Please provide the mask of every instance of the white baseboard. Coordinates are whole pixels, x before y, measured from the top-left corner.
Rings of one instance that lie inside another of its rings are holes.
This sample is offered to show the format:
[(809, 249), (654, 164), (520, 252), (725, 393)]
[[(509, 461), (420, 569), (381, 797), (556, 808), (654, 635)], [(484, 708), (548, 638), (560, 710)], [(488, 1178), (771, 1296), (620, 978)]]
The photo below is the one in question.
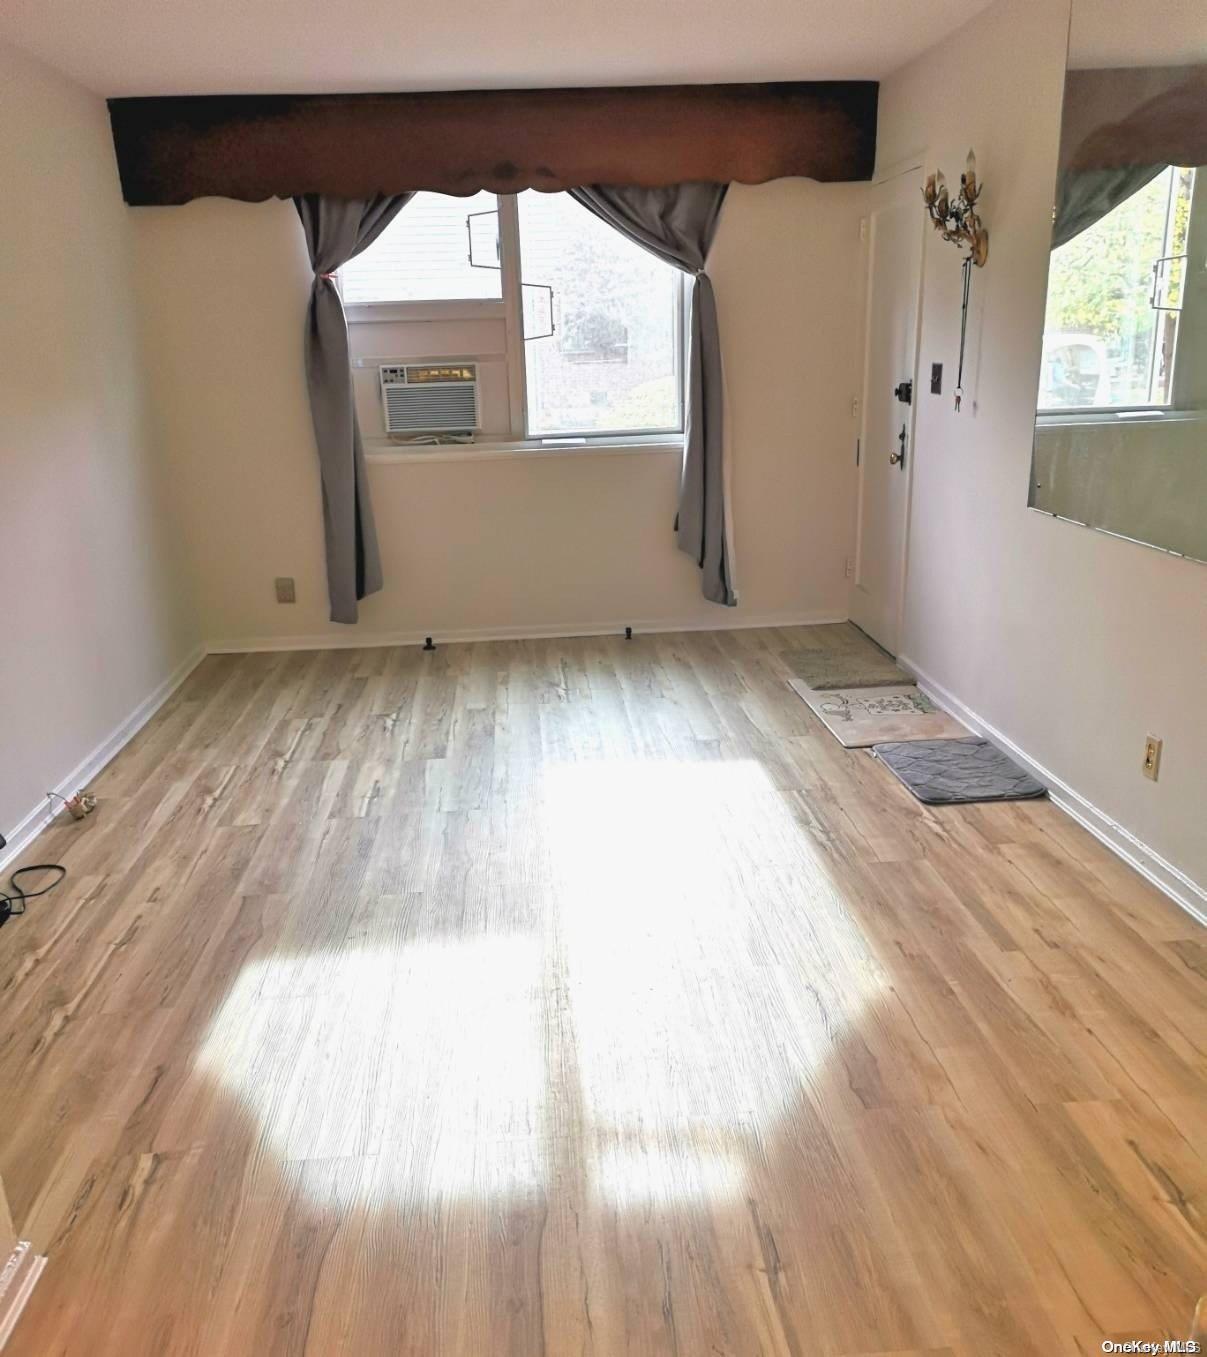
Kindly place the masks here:
[[(429, 633), (440, 643), (526, 639), (552, 639), (624, 633), (625, 626), (632, 626), (634, 634), (795, 626), (846, 621), (845, 613), (775, 613), (730, 615), (730, 610), (718, 609), (718, 620), (662, 619), (612, 623), (558, 624), (542, 627), (527, 626), (396, 632), (366, 632), (357, 628), (330, 634), (272, 637), (254, 637), (209, 642), (195, 648), (179, 667), (57, 785), (50, 789), (66, 798), (87, 785), (137, 733), (151, 719), (207, 654), (223, 654), (422, 645)], [(0, 851), (0, 871), (19, 856), (62, 807), (41, 799), (12, 830), (5, 848)]]
[[(180, 686), (206, 655), (205, 646), (197, 646), (170, 676), (166, 679), (79, 764), (51, 790), (66, 798), (87, 785), (148, 722)], [(60, 801), (51, 803), (44, 797), (29, 812), (13, 830), (4, 849), (0, 851), (0, 871), (20, 854), (62, 808)]]
[(209, 641), (206, 648), (211, 655), (299, 650), (354, 649), (422, 645), (428, 634), (438, 643), (450, 643), (571, 638), (606, 635), (622, 635), (626, 626), (631, 626), (634, 634), (644, 634), (787, 627), (846, 622), (846, 611), (809, 614), (796, 612), (753, 614), (718, 607), (718, 619), (624, 619), (613, 622), (561, 623), (544, 626), (489, 627), (442, 629), (435, 627), (420, 631), (374, 632), (349, 627), (333, 633), (271, 637), (249, 637)]
[(1047, 787), (1052, 801), (1198, 921), (1207, 925), (1207, 889), (1200, 885), (1020, 748), (1015, 742), (980, 716), (906, 657), (898, 655), (898, 663), (914, 677), (921, 688), (941, 706), (958, 717), (974, 731), (1002, 749)]
[[(1047, 787), (1052, 801), (1199, 921), (1207, 925), (1207, 890), (1063, 781), (902, 654), (897, 659), (927, 693), (971, 728), (1003, 749)], [(88, 784), (159, 710), (207, 654), (222, 654), (421, 645), (429, 632), (362, 632), (358, 629), (346, 633), (273, 637), (252, 637), (210, 642), (193, 650), (180, 666), (71, 772), (53, 790), (65, 796)], [(696, 619), (646, 619), (616, 623), (558, 624), (542, 627), (432, 629), (431, 634), (439, 643), (567, 638), (622, 634), (627, 625), (637, 634), (746, 629), (826, 624), (848, 620), (842, 612), (748, 614), (703, 621)], [(0, 850), (0, 870), (17, 857), (54, 816), (57, 811), (41, 800), (14, 829), (4, 850)]]
[(29, 1242), (19, 1242), (12, 1253), (0, 1269), (0, 1349), (3, 1349), (46, 1263), (46, 1257), (35, 1254)]

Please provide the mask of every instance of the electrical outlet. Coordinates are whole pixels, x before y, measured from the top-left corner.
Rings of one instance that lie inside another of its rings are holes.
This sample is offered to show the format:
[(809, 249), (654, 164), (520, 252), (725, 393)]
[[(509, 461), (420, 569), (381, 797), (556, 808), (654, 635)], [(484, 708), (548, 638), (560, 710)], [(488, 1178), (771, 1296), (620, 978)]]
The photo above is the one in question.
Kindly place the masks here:
[(1154, 782), (1158, 781), (1163, 744), (1162, 740), (1152, 735), (1146, 738), (1142, 769), (1143, 775)]
[(296, 602), (295, 581), (293, 577), (277, 577), (275, 581), (275, 589), (276, 601), (280, 604), (292, 604)]
[(845, 559), (845, 576), (850, 579), (854, 574), (854, 558), (848, 555)]

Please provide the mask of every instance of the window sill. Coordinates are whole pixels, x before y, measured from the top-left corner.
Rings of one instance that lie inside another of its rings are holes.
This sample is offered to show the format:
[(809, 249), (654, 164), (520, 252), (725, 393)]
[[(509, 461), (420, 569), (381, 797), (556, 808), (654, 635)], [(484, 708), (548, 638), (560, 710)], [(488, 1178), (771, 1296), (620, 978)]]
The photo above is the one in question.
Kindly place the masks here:
[(1136, 425), (1202, 420), (1207, 418), (1207, 411), (1191, 409), (1151, 408), (1132, 408), (1115, 410), (1091, 409), (1041, 412), (1037, 413), (1036, 422), (1038, 428), (1053, 428), (1075, 426), (1094, 426), (1111, 425), (1121, 427)]
[(442, 444), (406, 446), (383, 439), (365, 439), (366, 458), (369, 462), (390, 464), (494, 461), (597, 456), (642, 455), (675, 453), (682, 456), (684, 443), (682, 434), (630, 437), (629, 439), (617, 436), (552, 441), (530, 440), (485, 440), (469, 444)]

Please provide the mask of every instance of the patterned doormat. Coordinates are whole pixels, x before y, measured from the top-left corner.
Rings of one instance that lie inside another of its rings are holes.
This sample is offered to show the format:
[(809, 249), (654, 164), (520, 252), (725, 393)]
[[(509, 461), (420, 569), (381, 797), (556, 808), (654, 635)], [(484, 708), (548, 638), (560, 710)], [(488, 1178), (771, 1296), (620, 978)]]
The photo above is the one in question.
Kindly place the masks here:
[(941, 739), (968, 735), (966, 727), (936, 705), (916, 687), (911, 685), (815, 691), (798, 679), (792, 679), (790, 685), (845, 748), (860, 748), (888, 742)]

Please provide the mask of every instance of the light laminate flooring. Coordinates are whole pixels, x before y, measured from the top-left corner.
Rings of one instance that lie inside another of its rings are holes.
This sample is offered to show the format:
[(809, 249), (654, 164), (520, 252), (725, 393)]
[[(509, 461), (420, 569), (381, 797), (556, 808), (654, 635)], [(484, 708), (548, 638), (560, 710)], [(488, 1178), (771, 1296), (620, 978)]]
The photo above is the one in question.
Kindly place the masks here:
[(51, 1260), (5, 1357), (837, 1357), (1097, 1353), (1104, 1338), (1183, 1336), (1207, 1274), (1207, 933), (1049, 803), (923, 808), (865, 752), (841, 750), (789, 688), (782, 653), (809, 643), (805, 632), (767, 631), (210, 657), (94, 784), (101, 807), (87, 822), (56, 821), (25, 858), (64, 862), (69, 880), (0, 932), (0, 1168), (19, 1227)]

